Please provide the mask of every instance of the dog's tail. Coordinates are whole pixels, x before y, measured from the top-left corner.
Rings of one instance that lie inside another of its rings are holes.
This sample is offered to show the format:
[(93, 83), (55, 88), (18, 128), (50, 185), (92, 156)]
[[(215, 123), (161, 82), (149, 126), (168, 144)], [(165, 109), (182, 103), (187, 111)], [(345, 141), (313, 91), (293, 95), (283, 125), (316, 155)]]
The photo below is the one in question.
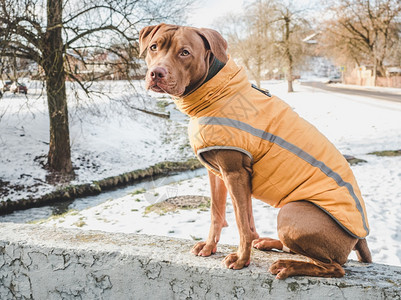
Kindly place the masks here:
[(360, 239), (355, 246), (354, 249), (356, 252), (358, 259), (359, 262), (370, 263), (372, 263), (372, 258), (371, 253), (368, 247), (368, 245), (366, 239)]

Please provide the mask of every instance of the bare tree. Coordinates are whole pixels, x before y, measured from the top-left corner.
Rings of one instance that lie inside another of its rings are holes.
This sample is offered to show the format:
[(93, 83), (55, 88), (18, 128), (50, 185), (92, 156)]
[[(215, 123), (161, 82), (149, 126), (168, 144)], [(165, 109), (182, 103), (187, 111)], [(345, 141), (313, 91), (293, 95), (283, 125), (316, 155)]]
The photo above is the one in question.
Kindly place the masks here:
[(293, 92), (294, 69), (302, 63), (304, 55), (302, 44), (302, 40), (308, 27), (308, 23), (303, 17), (303, 10), (299, 9), (291, 3), (284, 4), (282, 1), (272, 0), (258, 0), (249, 4), (246, 8), (242, 16), (229, 16), (219, 23), (218, 26), (228, 40), (231, 53), (240, 58), (257, 84), (260, 85), (260, 80), (266, 73), (275, 69), (284, 69), (288, 83), (288, 91)]
[(291, 2), (286, 4), (286, 5), (280, 2), (276, 4), (275, 8), (276, 18), (275, 26), (277, 34), (282, 35), (276, 39), (277, 53), (276, 57), (280, 58), (281, 57), (286, 67), (286, 74), (288, 86), (288, 92), (293, 92), (294, 71), (296, 66), (301, 64), (305, 54), (302, 41), (305, 35), (306, 30), (309, 28), (307, 20), (303, 16), (304, 9), (300, 9), (294, 6)]
[(255, 81), (259, 88), (261, 80), (265, 77), (266, 73), (274, 69), (273, 57), (274, 47), (274, 43), (272, 35), (270, 14), (272, 7), (270, 2), (262, 1), (257, 1), (246, 6), (242, 15), (226, 15), (223, 19), (216, 23), (216, 26), (219, 30), (227, 39), (229, 47), (229, 52), (245, 66), (251, 78)]
[(327, 52), (333, 57), (345, 61), (352, 61), (359, 65), (363, 64), (361, 63), (372, 65), (374, 70), (373, 76), (386, 76), (384, 65), (385, 62), (390, 63), (397, 55), (397, 49), (399, 49), (400, 31), (401, 1), (397, 0), (379, 0), (369, 1), (347, 0), (337, 0), (336, 2), (330, 1), (329, 12), (330, 18), (325, 22), (324, 39)]
[[(47, 94), (50, 125), (50, 141), (47, 167), (51, 170), (63, 175), (73, 175), (73, 169), (71, 157), (66, 89), (66, 78), (77, 81), (82, 88), (88, 92), (88, 85), (77, 76), (71, 67), (69, 53), (81, 56), (83, 63), (99, 48), (115, 54), (128, 65), (132, 62), (132, 55), (135, 51), (138, 33), (142, 26), (151, 22), (159, 22), (167, 19), (174, 20), (180, 19), (191, 1), (177, 0), (172, 1), (144, 0), (0, 0), (0, 52), (1, 56), (25, 58), (34, 61), (43, 69), (45, 78)], [(115, 44), (125, 46), (128, 51), (117, 51)]]

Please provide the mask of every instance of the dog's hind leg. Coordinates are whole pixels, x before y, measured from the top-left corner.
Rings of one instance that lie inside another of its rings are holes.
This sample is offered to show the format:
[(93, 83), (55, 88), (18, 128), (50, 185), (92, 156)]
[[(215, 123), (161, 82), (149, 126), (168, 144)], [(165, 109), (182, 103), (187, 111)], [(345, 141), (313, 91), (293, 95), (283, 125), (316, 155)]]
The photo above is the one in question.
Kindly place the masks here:
[(270, 266), (269, 271), (276, 276), (277, 279), (285, 279), (291, 276), (306, 276), (329, 277), (344, 277), (345, 273), (344, 269), (337, 263), (324, 263), (316, 261), (310, 262), (290, 260), (278, 260)]
[(279, 250), (283, 250), (284, 247), (282, 242), (279, 240), (266, 237), (267, 238), (260, 238), (253, 240), (252, 245), (255, 248), (259, 250), (266, 251), (275, 249)]
[(292, 252), (300, 254), (312, 259), (314, 263), (293, 261), (288, 260), (282, 261), (278, 261), (272, 265), (271, 272), (277, 274), (277, 278), (284, 278), (295, 275), (303, 275), (329, 277), (336, 277), (343, 276), (344, 272), (341, 266), (347, 261), (348, 256), (359, 240), (349, 234), (334, 221), (331, 217), (318, 207), (307, 201), (297, 201), (287, 204), (281, 208), (277, 219), (278, 235), (281, 242), (289, 248)]

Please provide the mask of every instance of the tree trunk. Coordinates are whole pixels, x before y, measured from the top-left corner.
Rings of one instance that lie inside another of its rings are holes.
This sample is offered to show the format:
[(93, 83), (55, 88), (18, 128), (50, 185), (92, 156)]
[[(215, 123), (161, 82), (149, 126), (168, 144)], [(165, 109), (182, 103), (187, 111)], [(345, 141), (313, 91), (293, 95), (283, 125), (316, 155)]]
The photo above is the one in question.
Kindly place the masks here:
[(262, 63), (263, 65), (262, 56), (262, 51), (261, 47), (260, 42), (262, 38), (258, 37), (259, 40), (256, 49), (257, 47), (257, 75), (255, 79), (257, 87), (260, 88), (261, 88), (261, 83)]
[(294, 92), (293, 87), (293, 59), (291, 54), (288, 48), (288, 67), (287, 76), (288, 88), (288, 92)]
[(290, 42), (291, 44), (290, 37), (290, 21), (291, 21), (289, 17), (285, 17), (284, 19), (285, 23), (285, 44), (286, 50), (285, 48), (287, 59), (287, 76), (288, 88), (288, 92), (293, 92), (293, 64), (294, 64), (292, 56)]
[(46, 84), (50, 124), (50, 143), (48, 157), (48, 166), (51, 171), (55, 171), (61, 175), (72, 175), (73, 171), (71, 157), (69, 130), (68, 113), (65, 82), (65, 73), (63, 61), (62, 19), (62, 0), (47, 0), (47, 9), (48, 21), (45, 41), (43, 47), (43, 57), (44, 61), (43, 65), (46, 76)]
[(288, 92), (294, 92), (293, 87), (293, 81), (289, 79), (288, 78), (287, 84), (288, 88)]

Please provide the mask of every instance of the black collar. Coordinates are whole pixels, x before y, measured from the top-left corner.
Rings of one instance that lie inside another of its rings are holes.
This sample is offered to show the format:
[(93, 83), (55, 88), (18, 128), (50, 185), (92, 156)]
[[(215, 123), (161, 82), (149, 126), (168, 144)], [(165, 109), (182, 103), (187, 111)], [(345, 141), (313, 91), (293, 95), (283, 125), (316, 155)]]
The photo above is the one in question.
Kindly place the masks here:
[(211, 65), (210, 65), (208, 73), (206, 78), (202, 84), (206, 83), (208, 81), (216, 75), (225, 65), (224, 63), (220, 61), (215, 57), (214, 57)]
[(186, 89), (182, 97), (188, 95), (194, 91), (199, 88), (208, 81), (216, 75), (225, 65), (224, 63), (220, 61), (214, 56), (212, 62), (209, 67), (208, 73), (204, 81), (194, 88), (190, 90), (188, 90), (188, 86)]

